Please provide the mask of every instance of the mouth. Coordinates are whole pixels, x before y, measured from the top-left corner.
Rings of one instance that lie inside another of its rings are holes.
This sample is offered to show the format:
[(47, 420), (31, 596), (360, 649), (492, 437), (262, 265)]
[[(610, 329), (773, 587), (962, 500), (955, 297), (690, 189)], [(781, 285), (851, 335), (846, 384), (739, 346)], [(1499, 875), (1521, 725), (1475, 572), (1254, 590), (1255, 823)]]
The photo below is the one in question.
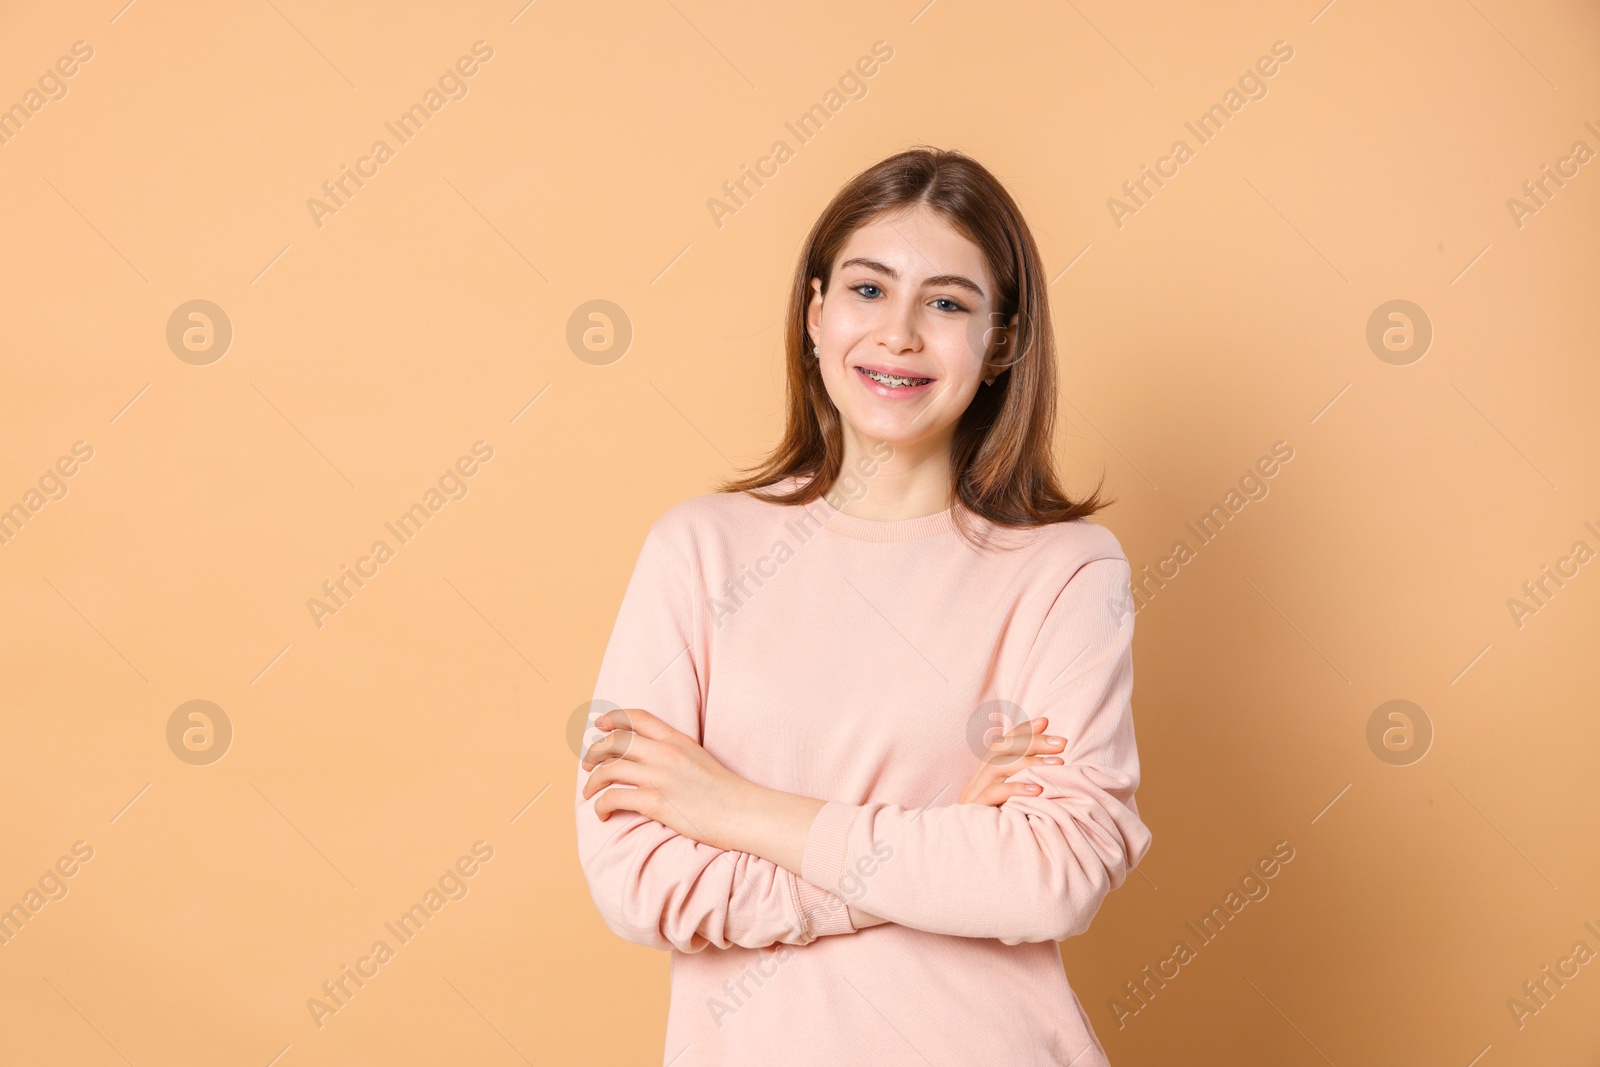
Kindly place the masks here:
[(918, 394), (936, 381), (936, 379), (889, 373), (875, 369), (857, 366), (855, 370), (865, 385), (877, 395), (896, 398)]

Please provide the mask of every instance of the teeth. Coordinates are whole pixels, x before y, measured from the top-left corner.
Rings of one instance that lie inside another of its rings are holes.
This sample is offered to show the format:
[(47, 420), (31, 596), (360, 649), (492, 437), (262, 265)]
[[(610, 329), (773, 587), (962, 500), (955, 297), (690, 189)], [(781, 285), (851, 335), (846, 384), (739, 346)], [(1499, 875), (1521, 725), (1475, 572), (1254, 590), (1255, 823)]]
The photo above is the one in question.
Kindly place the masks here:
[(905, 377), (883, 374), (870, 370), (863, 370), (866, 375), (876, 381), (890, 386), (901, 387), (924, 384), (934, 379)]

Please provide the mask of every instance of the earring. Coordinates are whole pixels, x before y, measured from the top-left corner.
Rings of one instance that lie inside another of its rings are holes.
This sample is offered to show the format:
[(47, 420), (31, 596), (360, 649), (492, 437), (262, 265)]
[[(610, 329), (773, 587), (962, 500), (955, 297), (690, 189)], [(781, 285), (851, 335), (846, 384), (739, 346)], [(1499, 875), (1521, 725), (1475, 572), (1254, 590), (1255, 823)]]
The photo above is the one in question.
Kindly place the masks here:
[(984, 379), (984, 385), (988, 386), (992, 386), (995, 379), (993, 376)]
[(818, 358), (820, 358), (820, 350), (818, 346), (814, 346), (813, 351), (813, 355)]

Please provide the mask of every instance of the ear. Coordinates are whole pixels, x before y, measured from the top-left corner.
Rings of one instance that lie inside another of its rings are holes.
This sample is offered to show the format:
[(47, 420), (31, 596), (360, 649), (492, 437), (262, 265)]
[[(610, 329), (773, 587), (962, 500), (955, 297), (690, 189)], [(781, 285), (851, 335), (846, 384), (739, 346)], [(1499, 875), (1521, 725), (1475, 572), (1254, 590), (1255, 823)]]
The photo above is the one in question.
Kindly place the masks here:
[[(986, 355), (991, 359), (998, 356), (1003, 364), (1009, 362), (1008, 352), (1016, 345), (1019, 315), (1013, 314), (1005, 326), (991, 326), (986, 332), (986, 337), (990, 343), (990, 348)], [(993, 317), (998, 317), (998, 313), (991, 313)]]
[(812, 294), (808, 304), (805, 316), (807, 332), (813, 344), (817, 344), (816, 339), (820, 334), (821, 318), (823, 303), (822, 283), (820, 278), (814, 277), (810, 281)]
[(986, 376), (996, 376), (1011, 367), (1017, 358), (1015, 354), (1020, 318), (1018, 314), (1013, 314), (1004, 328), (991, 330), (994, 343), (990, 351), (986, 354), (985, 365)]

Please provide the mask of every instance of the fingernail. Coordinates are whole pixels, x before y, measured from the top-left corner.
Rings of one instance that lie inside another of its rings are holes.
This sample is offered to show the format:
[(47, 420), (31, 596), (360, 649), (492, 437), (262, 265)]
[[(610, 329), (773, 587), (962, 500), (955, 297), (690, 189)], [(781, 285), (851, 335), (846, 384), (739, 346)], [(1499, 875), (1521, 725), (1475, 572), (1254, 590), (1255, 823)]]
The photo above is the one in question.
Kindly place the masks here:
[(1043, 763), (1053, 765), (1063, 765), (1064, 761), (1058, 757), (1047, 757), (1043, 759)]

